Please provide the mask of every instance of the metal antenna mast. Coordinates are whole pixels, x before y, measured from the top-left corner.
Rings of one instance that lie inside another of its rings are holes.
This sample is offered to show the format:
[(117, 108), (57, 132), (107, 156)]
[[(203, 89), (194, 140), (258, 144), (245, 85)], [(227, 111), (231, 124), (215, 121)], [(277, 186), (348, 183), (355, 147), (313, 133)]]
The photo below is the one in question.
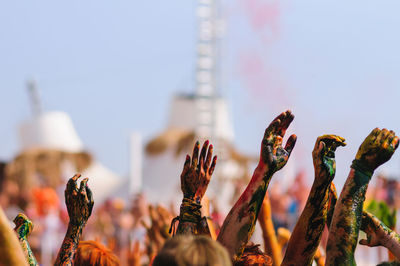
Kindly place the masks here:
[(197, 100), (197, 125), (196, 132), (202, 137), (208, 138), (211, 137), (216, 141), (215, 136), (216, 132), (215, 131), (216, 103), (219, 87), (219, 82), (218, 78), (219, 74), (219, 52), (220, 26), (218, 0), (198, 0), (197, 8), (196, 10), (198, 21), (197, 61), (196, 66), (195, 84)]
[(34, 79), (31, 79), (27, 81), (27, 87), (29, 95), (31, 106), (32, 112), (35, 117), (40, 115), (42, 111), (39, 94), (36, 82)]

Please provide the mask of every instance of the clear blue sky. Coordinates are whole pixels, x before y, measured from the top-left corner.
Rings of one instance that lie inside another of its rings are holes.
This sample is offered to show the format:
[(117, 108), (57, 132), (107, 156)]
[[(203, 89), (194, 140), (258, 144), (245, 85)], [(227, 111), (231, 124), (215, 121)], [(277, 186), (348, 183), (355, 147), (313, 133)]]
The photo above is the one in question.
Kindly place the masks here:
[[(2, 126), (0, 133), (0, 159), (10, 159), (18, 149), (16, 126), (31, 115), (24, 81), (33, 76), (37, 79), (44, 110), (62, 110), (69, 113), (85, 145), (106, 165), (118, 173), (126, 173), (128, 168), (128, 135), (133, 130), (141, 131), (147, 139), (164, 128), (170, 99), (174, 92), (192, 90), (195, 50), (196, 25), (194, 15), (196, 1), (171, 0), (161, 1), (61, 1), (38, 0), (34, 1), (1, 1), (0, 6), (0, 122)], [(289, 107), (297, 115), (291, 130), (299, 135), (298, 144), (293, 155), (298, 166), (309, 169), (312, 165), (311, 152), (317, 136), (326, 133), (336, 133), (346, 138), (349, 145), (337, 152), (338, 184), (342, 184), (350, 163), (360, 143), (373, 127), (387, 127), (400, 133), (400, 53), (399, 16), (400, 2), (396, 0), (378, 1), (310, 1), (224, 0), (224, 15), (227, 25), (224, 47), (223, 68), (224, 85), (221, 91), (231, 102), (237, 146), (247, 153), (256, 153), (265, 127), (275, 115)], [(399, 153), (382, 170), (393, 175), (399, 174)]]

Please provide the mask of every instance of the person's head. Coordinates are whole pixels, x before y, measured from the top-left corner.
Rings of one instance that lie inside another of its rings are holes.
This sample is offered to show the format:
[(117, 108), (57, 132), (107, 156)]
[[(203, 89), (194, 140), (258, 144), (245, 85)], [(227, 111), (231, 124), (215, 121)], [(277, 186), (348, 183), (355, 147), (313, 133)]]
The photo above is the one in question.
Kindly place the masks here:
[(259, 245), (256, 245), (252, 243), (248, 243), (245, 248), (243, 254), (239, 259), (234, 262), (234, 266), (258, 265), (272, 265), (272, 258), (265, 254), (259, 249)]
[(115, 266), (119, 266), (120, 264), (118, 257), (108, 248), (102, 244), (95, 241), (80, 241), (74, 262), (74, 265), (78, 266), (89, 265), (93, 266), (96, 265)]
[(177, 236), (167, 241), (159, 253), (155, 258), (152, 265), (157, 266), (169, 265), (172, 266), (190, 266), (194, 265), (199, 266), (228, 266), (232, 265), (228, 252), (223, 246), (216, 241), (211, 239), (210, 237), (202, 236), (193, 236), (189, 235), (187, 236)]

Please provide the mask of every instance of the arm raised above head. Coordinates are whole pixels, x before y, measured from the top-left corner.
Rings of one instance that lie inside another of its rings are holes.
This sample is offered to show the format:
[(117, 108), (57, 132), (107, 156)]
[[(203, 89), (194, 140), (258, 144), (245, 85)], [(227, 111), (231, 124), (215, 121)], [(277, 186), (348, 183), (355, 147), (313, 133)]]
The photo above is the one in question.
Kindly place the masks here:
[(329, 233), (327, 248), (327, 252), (326, 265), (355, 265), (354, 255), (361, 223), (363, 204), (365, 198), (365, 194), (371, 177), (376, 168), (390, 159), (399, 145), (399, 139), (394, 132), (386, 129), (381, 130), (376, 127), (366, 138), (361, 145), (351, 166), (351, 170), (336, 204)]
[(27, 236), (30, 234), (33, 229), (33, 224), (31, 220), (25, 215), (23, 213), (19, 213), (14, 220), (15, 227), (14, 230), (16, 232), (22, 248), (24, 252), (26, 258), (30, 266), (36, 265), (39, 265), (33, 253), (27, 240)]
[(243, 250), (252, 235), (261, 206), (270, 181), (274, 173), (285, 166), (289, 158), (296, 141), (296, 135), (291, 135), (286, 143), (285, 147), (282, 147), (283, 138), (287, 129), (295, 117), (289, 110), (282, 113), (272, 121), (266, 130), (262, 141), (259, 162), (248, 185), (225, 219), (218, 237), (218, 241), (227, 248), (231, 256), (234, 260), (242, 255)]
[(88, 178), (82, 179), (78, 190), (77, 184), (77, 180), (82, 175), (78, 174), (73, 177), (68, 181), (65, 192), (65, 202), (67, 207), (69, 218), (69, 222), (67, 231), (61, 247), (56, 258), (55, 265), (73, 265), (75, 253), (76, 253), (82, 232), (83, 229), (91, 215), (94, 203), (91, 191), (87, 185)]
[(179, 222), (176, 234), (209, 234), (208, 225), (206, 219), (201, 217), (201, 201), (204, 196), (216, 165), (217, 158), (216, 156), (212, 157), (213, 153), (213, 146), (209, 144), (208, 140), (204, 143), (199, 156), (200, 144), (198, 141), (195, 143), (192, 158), (188, 155), (187, 155), (181, 177), (181, 189), (184, 195), (180, 209), (180, 214), (177, 218)]
[(291, 235), (282, 265), (311, 265), (315, 254), (317, 251), (327, 219), (328, 207), (328, 201), (331, 184), (336, 172), (335, 151), (338, 146), (346, 146), (344, 138), (334, 135), (324, 135), (317, 138), (313, 152), (313, 159), (315, 174), (315, 178), (305, 207), (301, 214)]

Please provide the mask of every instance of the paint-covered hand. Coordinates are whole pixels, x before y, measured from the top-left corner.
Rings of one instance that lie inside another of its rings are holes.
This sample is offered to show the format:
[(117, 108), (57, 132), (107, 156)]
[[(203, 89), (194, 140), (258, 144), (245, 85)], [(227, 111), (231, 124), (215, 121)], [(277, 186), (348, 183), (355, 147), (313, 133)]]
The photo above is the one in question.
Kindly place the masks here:
[(366, 138), (359, 148), (359, 149), (356, 155), (356, 160), (368, 171), (372, 172), (381, 165), (390, 159), (397, 148), (399, 144), (399, 139), (392, 130), (383, 129), (375, 128)]
[(289, 110), (282, 113), (277, 117), (273, 120), (266, 130), (262, 141), (260, 157), (260, 164), (268, 167), (268, 170), (272, 172), (272, 173), (277, 171), (284, 167), (287, 162), (290, 155), (295, 145), (297, 137), (294, 134), (290, 136), (284, 148), (283, 149), (282, 144), (283, 138), (287, 129), (294, 118), (294, 116)]
[(320, 181), (327, 182), (331, 182), (335, 175), (336, 170), (335, 153), (337, 147), (342, 146), (346, 146), (345, 139), (339, 136), (335, 135), (324, 135), (317, 138), (313, 152), (312, 151), (313, 162), (315, 170), (315, 175), (316, 179), (323, 177), (328, 177)]
[(14, 231), (16, 232), (19, 239), (26, 238), (30, 234), (33, 229), (33, 224), (31, 220), (24, 214), (23, 213), (19, 213), (15, 218), (13, 221), (15, 225)]
[(385, 246), (385, 244), (388, 240), (388, 236), (393, 231), (390, 229), (384, 224), (376, 217), (368, 212), (364, 211), (362, 215), (362, 217), (361, 230), (364, 231), (367, 235), (367, 239), (362, 239), (358, 242), (362, 245), (366, 245), (371, 247), (378, 246)]
[(78, 178), (82, 175), (78, 174), (68, 180), (65, 192), (65, 200), (70, 220), (70, 224), (77, 226), (84, 226), (91, 215), (94, 203), (92, 193), (90, 189), (87, 184), (88, 178), (84, 178), (81, 182), (78, 190), (77, 183)]
[(210, 147), (208, 139), (203, 145), (199, 158), (199, 151), (200, 145), (198, 140), (194, 147), (192, 158), (187, 154), (183, 170), (181, 174), (181, 187), (184, 197), (190, 199), (195, 199), (199, 205), (205, 193), (216, 165), (217, 156), (212, 157), (213, 151), (213, 147), (211, 144)]

